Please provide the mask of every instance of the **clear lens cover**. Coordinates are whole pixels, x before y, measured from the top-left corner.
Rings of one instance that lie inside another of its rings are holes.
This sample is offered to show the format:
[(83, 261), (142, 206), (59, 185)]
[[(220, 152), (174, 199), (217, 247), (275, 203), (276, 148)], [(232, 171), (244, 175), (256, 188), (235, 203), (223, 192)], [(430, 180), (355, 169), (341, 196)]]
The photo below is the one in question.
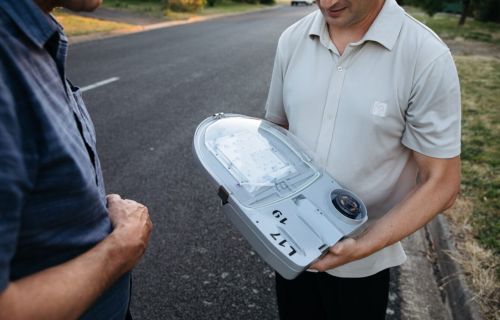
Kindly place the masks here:
[[(218, 118), (208, 119), (200, 125), (197, 131), (198, 138), (202, 140), (199, 147), (206, 149), (208, 152), (203, 156), (203, 152), (197, 151), (201, 161), (212, 176), (233, 194), (241, 204), (249, 207), (269, 204), (271, 202), (279, 200), (303, 189), (319, 177), (320, 173), (312, 164), (311, 160), (298, 145), (293, 136), (287, 131), (267, 121), (238, 115), (225, 115)], [(212, 157), (212, 161), (203, 161), (202, 157)]]
[(207, 147), (220, 162), (226, 166), (231, 174), (238, 182), (242, 186), (250, 193), (264, 187), (274, 186), (275, 182), (297, 171), (278, 150), (271, 145), (263, 136), (249, 130), (245, 130), (234, 133), (218, 137), (213, 140), (207, 141)]

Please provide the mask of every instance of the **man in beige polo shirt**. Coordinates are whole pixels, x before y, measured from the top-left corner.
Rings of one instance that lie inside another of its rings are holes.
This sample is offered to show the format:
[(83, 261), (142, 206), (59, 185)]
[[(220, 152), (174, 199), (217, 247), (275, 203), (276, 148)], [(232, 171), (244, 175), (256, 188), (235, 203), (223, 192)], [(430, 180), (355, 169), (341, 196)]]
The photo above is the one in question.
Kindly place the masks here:
[(277, 294), (281, 319), (384, 319), (389, 285), (389, 268), (404, 263), (406, 256), (399, 241), (422, 227), (438, 213), (450, 207), (459, 191), (460, 181), (460, 91), (456, 69), (448, 48), (433, 32), (409, 16), (392, 0), (317, 0), (319, 10), (305, 17), (287, 29), (279, 40), (266, 110), (266, 118), (287, 128), (315, 153), (316, 159), (340, 184), (359, 195), (368, 207), (369, 224), (364, 231), (336, 244), (323, 259), (310, 267), (320, 272), (306, 272), (290, 282), (277, 275)]

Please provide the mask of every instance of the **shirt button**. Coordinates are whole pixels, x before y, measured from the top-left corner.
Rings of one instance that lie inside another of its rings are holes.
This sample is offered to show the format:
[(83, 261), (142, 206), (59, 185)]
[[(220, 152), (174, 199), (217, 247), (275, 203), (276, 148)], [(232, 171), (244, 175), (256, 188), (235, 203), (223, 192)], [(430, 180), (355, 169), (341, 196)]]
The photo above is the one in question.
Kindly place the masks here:
[(340, 72), (344, 71), (342, 70), (344, 69), (340, 66), (336, 69)]

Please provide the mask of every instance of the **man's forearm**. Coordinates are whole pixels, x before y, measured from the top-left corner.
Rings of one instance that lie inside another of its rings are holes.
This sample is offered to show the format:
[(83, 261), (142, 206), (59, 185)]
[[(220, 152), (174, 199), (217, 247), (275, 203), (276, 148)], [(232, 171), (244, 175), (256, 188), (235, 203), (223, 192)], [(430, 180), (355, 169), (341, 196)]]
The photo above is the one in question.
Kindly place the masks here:
[(455, 197), (453, 193), (439, 188), (440, 186), (422, 185), (412, 192), (407, 199), (394, 208), (386, 215), (376, 222), (370, 228), (359, 240), (362, 247), (363, 256), (367, 256), (383, 248), (393, 244), (405, 238), (421, 228), (439, 213), (448, 208), (448, 203)]
[(397, 242), (410, 235), (422, 227), (431, 220), (436, 214), (445, 210), (452, 205), (459, 191), (460, 179), (460, 162), (458, 158), (442, 161), (450, 161), (443, 170), (429, 171), (422, 171), (420, 177), (420, 182), (401, 202), (392, 209), (383, 217), (374, 223), (365, 234), (361, 235), (358, 240), (361, 250), (363, 256), (367, 256), (381, 249)]
[(132, 267), (125, 258), (126, 254), (113, 233), (89, 251), (63, 264), (45, 270), (13, 282), (0, 295), (0, 319), (76, 319), (86, 310), (90, 307), (95, 300), (121, 276)]
[(422, 227), (428, 222), (439, 212), (451, 206), (458, 192), (460, 184), (460, 161), (458, 157), (451, 159), (437, 159), (415, 154), (419, 172), (420, 181), (414, 189), (397, 205), (385, 215), (368, 227), (366, 231), (355, 239), (347, 238), (334, 245), (328, 254), (311, 266), (312, 269), (323, 271), (366, 257), (378, 251), (403, 239)]

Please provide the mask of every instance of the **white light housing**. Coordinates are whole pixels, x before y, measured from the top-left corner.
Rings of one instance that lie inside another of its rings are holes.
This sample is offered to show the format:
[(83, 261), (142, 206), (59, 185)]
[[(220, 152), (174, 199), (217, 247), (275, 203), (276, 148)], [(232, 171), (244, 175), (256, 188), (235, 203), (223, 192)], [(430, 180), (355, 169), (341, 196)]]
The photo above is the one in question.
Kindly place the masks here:
[(314, 165), (311, 157), (289, 132), (267, 121), (235, 114), (217, 114), (206, 119), (198, 126), (194, 138), (194, 151), (202, 166), (215, 181), (218, 187), (224, 210), (230, 219), (261, 257), (285, 278), (292, 279), (314, 262), (334, 244), (360, 227), (367, 219), (366, 207), (356, 195), (344, 189), (320, 168)]

